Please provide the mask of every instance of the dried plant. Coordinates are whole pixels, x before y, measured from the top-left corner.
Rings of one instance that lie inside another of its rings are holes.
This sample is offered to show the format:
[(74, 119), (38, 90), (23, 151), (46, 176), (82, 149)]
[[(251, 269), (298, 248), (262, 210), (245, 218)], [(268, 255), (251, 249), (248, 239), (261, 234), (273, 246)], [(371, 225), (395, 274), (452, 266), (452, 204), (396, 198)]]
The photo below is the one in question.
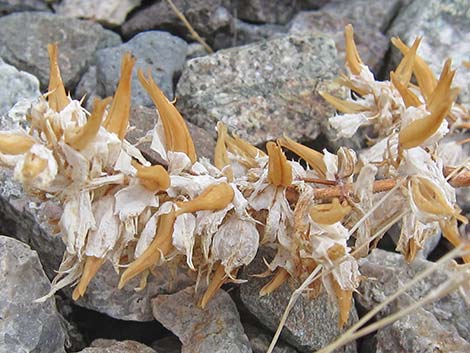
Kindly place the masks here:
[[(0, 133), (0, 158), (2, 165), (14, 169), (14, 176), (29, 194), (39, 199), (43, 208), (49, 202), (61, 204), (62, 214), (50, 219), (66, 245), (66, 252), (48, 297), (64, 286), (74, 284), (73, 299), (84, 296), (88, 285), (107, 260), (121, 276), (119, 289), (135, 277), (140, 277), (142, 288), (154, 268), (164, 263), (179, 264), (183, 258), (188, 267), (198, 275), (198, 284), (206, 278), (207, 286), (199, 302), (203, 308), (224, 283), (236, 280), (239, 269), (253, 260), (260, 247), (274, 249), (276, 256), (267, 265), (266, 274), (273, 277), (260, 291), (260, 295), (269, 295), (291, 277), (303, 282), (313, 297), (324, 287), (339, 308), (339, 326), (346, 324), (352, 304), (352, 295), (361, 281), (357, 259), (366, 255), (393, 224), (401, 222), (401, 233), (397, 248), (411, 262), (430, 236), (440, 231), (456, 247), (464, 247), (456, 222), (467, 222), (456, 203), (455, 186), (470, 185), (470, 175), (446, 156), (462, 153), (459, 143), (441, 141), (445, 135), (468, 124), (468, 112), (455, 102), (458, 91), (451, 86), (454, 73), (448, 60), (438, 80), (417, 52), (421, 38), (409, 48), (398, 39), (392, 41), (405, 56), (388, 81), (378, 82), (361, 60), (354, 43), (352, 26), (346, 26), (346, 73), (339, 80), (351, 90), (351, 97), (345, 100), (323, 93), (323, 97), (342, 113), (329, 119), (339, 136), (349, 137), (367, 126), (373, 144), (362, 152), (343, 147), (334, 154), (326, 150), (319, 153), (284, 136), (266, 144), (266, 153), (235, 135), (230, 135), (222, 123), (217, 124), (218, 137), (213, 163), (196, 155), (194, 144), (182, 116), (163, 94), (151, 76), (138, 69), (138, 79), (157, 107), (158, 123), (149, 133), (152, 148), (165, 162), (161, 165), (151, 165), (135, 146), (124, 140), (130, 124), (131, 77), (135, 60), (129, 53), (123, 56), (119, 83), (114, 97), (94, 101), (91, 115), (75, 100), (66, 95), (57, 60), (57, 46), (49, 45), (50, 78), (49, 93), (29, 103), (22, 113), (30, 126)], [(286, 158), (284, 148), (306, 161), (307, 167)], [(23, 105), (13, 107), (17, 115)]]

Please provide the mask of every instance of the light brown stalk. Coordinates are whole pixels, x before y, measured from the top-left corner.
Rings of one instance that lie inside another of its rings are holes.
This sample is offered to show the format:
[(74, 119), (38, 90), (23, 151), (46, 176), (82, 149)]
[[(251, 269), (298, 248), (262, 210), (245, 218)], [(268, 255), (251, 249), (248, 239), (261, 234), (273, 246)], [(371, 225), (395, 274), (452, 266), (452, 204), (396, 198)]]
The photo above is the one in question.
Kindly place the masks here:
[[(334, 198), (339, 198), (352, 193), (352, 184), (347, 184), (340, 186), (333, 186), (325, 188), (318, 188), (314, 190), (315, 199), (326, 201), (331, 200)], [(450, 179), (449, 181), (452, 186), (457, 188), (470, 186), (470, 172), (461, 172)], [(375, 193), (384, 192), (392, 189), (397, 183), (395, 179), (384, 179), (375, 181), (373, 187), (373, 192)], [(298, 196), (297, 192), (294, 187), (288, 187), (287, 194), (289, 200), (295, 201)], [(444, 176), (447, 176), (454, 171), (454, 168), (448, 167), (444, 167)]]

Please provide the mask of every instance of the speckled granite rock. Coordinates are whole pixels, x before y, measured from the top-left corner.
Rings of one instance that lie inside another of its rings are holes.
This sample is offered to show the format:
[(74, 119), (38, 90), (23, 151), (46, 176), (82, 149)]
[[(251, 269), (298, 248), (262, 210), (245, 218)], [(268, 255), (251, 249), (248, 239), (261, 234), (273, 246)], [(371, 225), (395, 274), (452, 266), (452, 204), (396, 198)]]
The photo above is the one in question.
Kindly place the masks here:
[(334, 80), (337, 74), (336, 53), (333, 42), (324, 36), (312, 35), (299, 36), (295, 35), (221, 51), (214, 54), (190, 60), (184, 70), (177, 87), (177, 106), (188, 120), (210, 132), (218, 121), (222, 121), (233, 131), (255, 144), (286, 134), (294, 139), (315, 138), (320, 132), (319, 124), (334, 113), (334, 109), (325, 102), (317, 92), (321, 90), (340, 96), (338, 84)]
[[(325, 346), (338, 336), (341, 332), (338, 327), (338, 314), (335, 305), (329, 298), (325, 290), (314, 300), (302, 296), (293, 307), (283, 329), (282, 336), (286, 342), (292, 345), (300, 351), (305, 353), (315, 351)], [(300, 283), (287, 282), (270, 295), (259, 297), (259, 291), (270, 279), (251, 278), (250, 275), (263, 273), (266, 269), (262, 256), (269, 260), (270, 254), (262, 251), (249, 266), (244, 269), (242, 278), (250, 280), (240, 286), (240, 298), (245, 307), (264, 325), (274, 332), (277, 327), (293, 291)], [(337, 353), (356, 353), (356, 344), (349, 345), (334, 352)], [(357, 320), (357, 313), (353, 306), (348, 325)]]
[(140, 68), (144, 70), (151, 69), (154, 78), (162, 90), (169, 99), (172, 99), (174, 90), (173, 81), (176, 74), (182, 70), (185, 61), (187, 49), (187, 42), (166, 32), (156, 31), (149, 31), (137, 35), (128, 42), (116, 47), (99, 50), (96, 54), (97, 62), (96, 78), (97, 80), (97, 93), (102, 96), (108, 96), (113, 95), (119, 80), (121, 61), (123, 54), (129, 51), (135, 56), (137, 60), (134, 69), (132, 81), (132, 103), (148, 106), (153, 106), (152, 100), (140, 84), (137, 78), (137, 69)]
[(0, 3), (0, 15), (5, 15), (13, 12), (26, 11), (45, 11), (49, 12), (50, 10), (45, 1), (43, 0), (2, 0)]
[(40, 95), (39, 86), (39, 82), (36, 77), (26, 72), (17, 70), (15, 67), (7, 64), (0, 58), (0, 116), (7, 114), (10, 109), (21, 99), (30, 99), (38, 97)]
[(141, 343), (133, 341), (119, 341), (107, 339), (97, 339), (88, 347), (77, 353), (159, 353), (151, 348)]
[[(427, 332), (425, 340), (438, 344), (440, 335), (452, 336), (455, 341), (463, 342), (459, 339), (470, 340), (470, 324), (467, 318), (470, 317), (470, 308), (466, 305), (464, 300), (459, 293), (453, 293), (431, 304), (425, 306), (420, 314), (423, 319), (417, 320), (411, 317), (404, 318), (387, 332), (382, 335), (394, 335), (397, 340), (405, 344), (405, 340), (419, 340), (419, 337), (412, 337), (412, 331), (417, 335), (425, 335), (421, 332)], [(406, 264), (402, 255), (376, 249), (366, 258), (360, 260), (360, 273), (372, 279), (363, 281), (359, 289), (360, 295), (356, 295), (356, 299), (365, 309), (370, 310), (394, 292), (405, 283), (429, 266), (432, 263), (421, 259), (416, 259), (410, 264)], [(446, 271), (443, 269), (436, 272), (425, 280), (420, 282), (397, 300), (395, 304), (384, 309), (378, 316), (382, 317), (404, 307), (424, 296), (430, 289), (435, 288), (447, 278)], [(450, 341), (446, 343), (448, 347), (440, 351), (451, 352)], [(434, 330), (428, 333), (429, 326)], [(400, 332), (398, 338), (396, 332)], [(404, 330), (405, 326), (410, 328)]]
[(109, 0), (105, 1), (85, 0), (62, 0), (60, 3), (54, 6), (56, 13), (68, 17), (82, 18), (97, 21), (106, 25), (113, 26), (121, 25), (125, 20), (128, 13), (141, 4), (141, 0)]
[[(212, 36), (217, 32), (223, 30), (228, 26), (232, 16), (228, 12), (221, 4), (222, 0), (172, 0), (175, 5), (185, 16), (199, 35), (206, 39), (207, 41), (212, 42)], [(122, 25), (122, 32), (125, 37), (130, 37), (139, 32), (152, 29), (160, 29), (165, 30), (189, 40), (193, 40), (187, 28), (176, 15), (166, 1), (159, 1), (138, 11)]]
[(194, 291), (194, 287), (189, 287), (179, 292), (171, 295), (159, 295), (152, 302), (154, 315), (157, 320), (179, 337), (182, 343), (182, 353), (212, 352), (223, 353), (252, 353), (248, 340), (243, 330), (235, 304), (225, 291), (220, 290), (209, 303), (204, 310), (199, 308), (196, 304), (197, 298)]
[[(418, 52), (438, 75), (442, 69), (445, 60), (450, 56), (453, 61), (453, 67), (457, 69), (457, 74), (454, 79), (454, 85), (461, 87), (460, 95), (462, 102), (470, 104), (470, 69), (463, 64), (470, 59), (470, 46), (468, 45), (470, 28), (470, 2), (466, 0), (415, 0), (398, 15), (388, 33), (390, 35), (398, 36), (410, 46), (417, 36), (423, 36)], [(391, 66), (395, 67), (402, 57), (398, 50), (394, 49), (392, 55)]]
[(334, 39), (338, 53), (338, 62), (341, 67), (344, 67), (345, 50), (344, 37), (344, 27), (349, 23), (354, 24), (355, 40), (362, 59), (368, 65), (376, 72), (382, 67), (385, 54), (389, 47), (389, 39), (381, 32), (386, 28), (397, 11), (401, 3), (401, 0), (394, 0), (385, 2), (381, 2), (373, 0), (353, 0), (351, 1), (331, 1), (318, 11), (306, 11), (298, 13), (290, 23), (290, 33), (299, 33), (308, 32), (321, 33), (330, 36)]
[(66, 333), (60, 315), (57, 310), (54, 298), (49, 299), (43, 303), (34, 303), (33, 301), (42, 296), (50, 284), (43, 270), (37, 254), (26, 245), (19, 241), (5, 236), (0, 236), (0, 278), (2, 285), (0, 289), (0, 352), (26, 352), (49, 353), (65, 353), (64, 344)]
[(19, 69), (29, 72), (38, 78), (43, 88), (47, 88), (49, 71), (49, 61), (47, 51), (47, 44), (57, 42), (59, 47), (59, 63), (66, 88), (72, 90), (77, 83), (81, 75), (94, 60), (93, 54), (98, 49), (120, 44), (120, 38), (116, 33), (103, 29), (100, 25), (87, 21), (63, 17), (43, 12), (23, 12), (9, 15), (0, 18), (0, 55), (5, 61)]

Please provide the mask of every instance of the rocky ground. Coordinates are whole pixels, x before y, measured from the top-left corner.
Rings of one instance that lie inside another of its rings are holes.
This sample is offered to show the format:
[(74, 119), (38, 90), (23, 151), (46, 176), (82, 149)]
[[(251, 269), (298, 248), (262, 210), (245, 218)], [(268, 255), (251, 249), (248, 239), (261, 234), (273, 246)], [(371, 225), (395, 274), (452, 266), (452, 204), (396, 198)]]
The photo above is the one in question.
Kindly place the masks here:
[[(161, 88), (187, 119), (199, 154), (210, 158), (215, 144), (215, 122), (222, 121), (241, 136), (258, 145), (285, 133), (300, 142), (333, 149), (340, 143), (357, 147), (364, 143), (360, 137), (346, 141), (337, 141), (326, 119), (335, 112), (319, 95), (319, 90), (341, 95), (342, 89), (335, 80), (343, 65), (344, 53), (343, 28), (348, 22), (354, 25), (358, 47), (362, 57), (379, 78), (398, 62), (398, 53), (390, 47), (389, 37), (397, 35), (409, 43), (418, 35), (424, 36), (421, 54), (437, 72), (446, 57), (451, 56), (458, 71), (456, 82), (461, 88), (460, 102), (470, 104), (470, 54), (470, 2), (466, 0), (252, 0), (174, 0), (175, 4), (215, 52), (210, 53), (194, 39), (166, 2), (132, 0), (82, 1), (0, 0), (0, 129), (7, 129), (16, 116), (6, 114), (19, 98), (36, 97), (47, 88), (49, 66), (46, 48), (48, 43), (59, 42), (59, 59), (65, 84), (75, 98), (85, 97), (85, 105), (95, 96), (105, 97), (113, 94), (117, 84), (121, 55), (130, 50), (137, 59), (137, 67), (150, 68)], [(168, 269), (163, 268), (144, 290), (117, 289), (118, 276), (110, 266), (103, 268), (91, 283), (85, 297), (72, 303), (70, 288), (41, 304), (32, 302), (47, 292), (64, 250), (63, 244), (8, 172), (2, 171), (0, 175), (0, 235), (0, 301), (0, 352), (103, 352), (214, 353), (265, 352), (296, 283), (288, 283), (272, 295), (260, 298), (257, 293), (266, 280), (253, 281), (241, 286), (230, 286), (219, 292), (205, 311), (193, 303), (193, 282), (186, 272), (182, 272), (170, 283)], [(456, 292), (340, 350), (353, 353), (470, 352), (470, 309)], [(361, 273), (373, 280), (364, 281), (356, 298), (356, 306), (350, 320), (354, 321), (449, 249), (448, 243), (438, 238), (415, 263), (408, 264), (395, 252), (392, 231), (368, 257), (361, 261)], [(287, 321), (275, 353), (313, 352), (338, 336), (337, 313), (325, 294), (312, 301), (304, 297), (297, 303)], [(133, 106), (131, 123), (136, 128), (128, 138), (134, 142), (155, 124), (153, 105), (135, 78), (133, 82)], [(377, 319), (415, 300), (447, 276), (443, 269), (429, 281), (421, 283), (405, 297), (379, 313)], [(245, 269), (242, 276), (263, 272), (262, 256)], [(462, 195), (460, 205), (469, 213), (468, 196)], [(151, 152), (144, 143), (142, 150), (152, 159)]]

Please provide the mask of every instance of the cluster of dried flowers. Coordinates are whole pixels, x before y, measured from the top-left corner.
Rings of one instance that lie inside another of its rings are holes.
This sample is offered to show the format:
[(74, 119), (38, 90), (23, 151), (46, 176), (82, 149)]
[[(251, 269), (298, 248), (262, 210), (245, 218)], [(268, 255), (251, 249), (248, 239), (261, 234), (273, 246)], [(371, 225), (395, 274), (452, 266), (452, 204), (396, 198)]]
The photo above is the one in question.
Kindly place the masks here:
[[(165, 161), (164, 165), (151, 165), (136, 147), (124, 139), (128, 130), (131, 95), (131, 77), (135, 61), (129, 53), (123, 56), (120, 81), (114, 97), (95, 101), (91, 115), (75, 100), (66, 95), (57, 62), (57, 47), (49, 45), (50, 65), (49, 94), (29, 103), (23, 114), (29, 123), (29, 128), (0, 132), (0, 160), (2, 165), (14, 168), (14, 175), (27, 192), (44, 202), (58, 202), (63, 212), (54, 220), (67, 248), (51, 293), (69, 284), (77, 284), (73, 293), (75, 299), (83, 296), (89, 283), (106, 260), (121, 274), (120, 288), (135, 276), (140, 276), (142, 287), (154, 267), (166, 262), (186, 261), (188, 267), (209, 282), (199, 304), (203, 307), (225, 282), (236, 280), (238, 269), (252, 261), (261, 246), (274, 249), (276, 256), (267, 266), (272, 279), (261, 291), (261, 295), (269, 294), (291, 277), (304, 281), (317, 266), (322, 266), (325, 275), (310, 285), (312, 296), (324, 287), (338, 303), (341, 326), (347, 321), (353, 294), (361, 279), (357, 262), (393, 224), (392, 219), (401, 221), (401, 235), (397, 248), (411, 261), (427, 238), (439, 231), (456, 246), (462, 242), (457, 229), (457, 221), (466, 222), (456, 203), (455, 190), (446, 177), (451, 165), (456, 164), (460, 146), (456, 142), (441, 143), (448, 131), (469, 120), (468, 112), (455, 102), (457, 90), (451, 87), (454, 73), (447, 61), (438, 80), (426, 64), (416, 53), (420, 38), (410, 48), (397, 39), (392, 40), (405, 56), (389, 81), (378, 82), (361, 60), (354, 44), (352, 26), (346, 28), (347, 74), (340, 79), (351, 91), (351, 97), (344, 100), (323, 93), (324, 98), (342, 113), (329, 120), (340, 136), (351, 136), (361, 127), (371, 132), (373, 145), (360, 153), (343, 147), (334, 154), (327, 151), (318, 152), (284, 137), (266, 144), (267, 154), (236, 136), (231, 136), (224, 125), (219, 124), (214, 163), (196, 156), (194, 145), (183, 118), (163, 94), (149, 74), (138, 71), (138, 78), (156, 105), (159, 119), (155, 128), (150, 132), (152, 147)], [(286, 159), (283, 148), (293, 152), (306, 162), (306, 166)], [(382, 202), (384, 190), (389, 190), (387, 202)], [(414, 75), (417, 85), (411, 82)]]

